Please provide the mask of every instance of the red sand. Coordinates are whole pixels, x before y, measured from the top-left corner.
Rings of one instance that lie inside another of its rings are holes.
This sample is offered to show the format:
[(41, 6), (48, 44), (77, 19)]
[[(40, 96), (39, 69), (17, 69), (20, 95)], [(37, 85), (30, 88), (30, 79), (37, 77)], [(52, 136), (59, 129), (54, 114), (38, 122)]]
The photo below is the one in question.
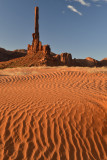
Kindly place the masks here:
[(56, 68), (26, 68), (10, 69), (0, 70), (0, 160), (27, 160), (25, 159), (32, 160), (92, 160), (107, 160), (107, 68), (100, 69), (80, 68), (76, 68), (58, 67)]

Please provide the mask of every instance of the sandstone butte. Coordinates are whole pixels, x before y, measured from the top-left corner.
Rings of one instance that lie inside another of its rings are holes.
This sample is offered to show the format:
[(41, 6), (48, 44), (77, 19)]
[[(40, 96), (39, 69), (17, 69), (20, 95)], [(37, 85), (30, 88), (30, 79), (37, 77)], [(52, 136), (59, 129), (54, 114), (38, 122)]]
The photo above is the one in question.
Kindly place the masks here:
[(98, 61), (94, 59), (89, 57), (85, 59), (72, 59), (72, 55), (68, 53), (56, 54), (51, 52), (51, 49), (49, 45), (42, 45), (42, 42), (40, 41), (39, 30), (39, 7), (35, 7), (35, 31), (32, 35), (33, 38), (32, 45), (28, 44), (28, 46), (27, 50), (22, 50), (8, 51), (2, 48), (0, 48), (0, 68), (12, 67), (27, 66), (64, 66), (62, 65), (71, 66), (86, 66), (91, 67), (95, 66), (98, 67), (103, 66), (107, 66), (107, 58), (103, 59), (102, 61)]

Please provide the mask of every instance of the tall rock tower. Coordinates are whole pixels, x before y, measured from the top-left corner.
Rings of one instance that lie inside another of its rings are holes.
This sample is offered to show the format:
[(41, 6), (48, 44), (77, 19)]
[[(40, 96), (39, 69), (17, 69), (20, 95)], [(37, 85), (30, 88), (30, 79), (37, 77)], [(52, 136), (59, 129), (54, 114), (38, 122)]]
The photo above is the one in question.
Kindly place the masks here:
[(39, 34), (39, 21), (38, 23), (39, 17), (39, 8), (37, 7), (35, 7), (35, 33)]
[(35, 54), (39, 51), (43, 51), (44, 54), (48, 54), (49, 56), (50, 52), (50, 47), (51, 46), (47, 45), (42, 46), (42, 44), (39, 40), (39, 8), (37, 7), (35, 7), (35, 33), (32, 34), (33, 39), (32, 44), (33, 45), (28, 45), (28, 48), (27, 53), (30, 54)]
[(33, 40), (32, 44), (33, 46), (34, 51), (37, 51), (35, 52), (39, 51), (40, 47), (39, 49), (39, 21), (38, 23), (39, 19), (39, 8), (37, 7), (35, 7), (35, 33), (32, 34)]

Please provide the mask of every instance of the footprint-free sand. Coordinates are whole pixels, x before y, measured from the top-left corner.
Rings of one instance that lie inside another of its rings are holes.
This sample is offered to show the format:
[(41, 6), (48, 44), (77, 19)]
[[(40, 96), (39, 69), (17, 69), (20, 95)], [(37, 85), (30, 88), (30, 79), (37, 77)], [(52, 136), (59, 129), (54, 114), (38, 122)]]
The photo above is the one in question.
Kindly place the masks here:
[(0, 70), (0, 160), (107, 160), (107, 68), (98, 68), (58, 67), (48, 68), (50, 67), (42, 67), (40, 68), (33, 67), (29, 68), (17, 68)]

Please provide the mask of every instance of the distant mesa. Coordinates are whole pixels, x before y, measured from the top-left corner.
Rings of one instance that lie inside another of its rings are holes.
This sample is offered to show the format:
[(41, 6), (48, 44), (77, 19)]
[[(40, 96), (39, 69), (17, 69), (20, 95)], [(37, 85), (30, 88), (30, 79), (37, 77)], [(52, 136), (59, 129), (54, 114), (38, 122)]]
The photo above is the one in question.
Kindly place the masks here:
[(90, 57), (88, 57), (85, 59), (75, 59), (77, 58), (72, 59), (72, 55), (68, 53), (55, 54), (56, 53), (51, 52), (51, 50), (50, 45), (46, 44), (47, 45), (42, 45), (42, 42), (40, 41), (39, 30), (39, 8), (37, 7), (35, 7), (35, 31), (32, 35), (33, 38), (31, 46), (29, 43), (27, 49), (27, 50), (22, 49), (11, 51), (6, 50), (2, 48), (0, 48), (0, 68), (14, 67), (33, 66), (64, 66), (62, 65), (70, 66), (74, 66), (91, 67), (95, 66), (98, 67), (103, 66), (107, 66), (107, 58), (104, 59), (100, 61), (98, 61)]
[(95, 67), (93, 66), (100, 67), (101, 66), (101, 62), (90, 57), (88, 57), (84, 59), (78, 59), (74, 58), (73, 61), (73, 65), (75, 66), (88, 67)]
[(98, 61), (90, 57), (88, 57), (85, 59), (87, 64), (89, 64), (87, 65), (91, 67), (95, 66), (99, 66), (100, 65)]
[(27, 52), (27, 50), (23, 49), (16, 50), (12, 51), (7, 50), (3, 48), (0, 48), (0, 62), (6, 61), (10, 61), (9, 60), (17, 58), (26, 56)]
[(100, 62), (102, 67), (103, 66), (107, 66), (107, 58), (102, 59)]

